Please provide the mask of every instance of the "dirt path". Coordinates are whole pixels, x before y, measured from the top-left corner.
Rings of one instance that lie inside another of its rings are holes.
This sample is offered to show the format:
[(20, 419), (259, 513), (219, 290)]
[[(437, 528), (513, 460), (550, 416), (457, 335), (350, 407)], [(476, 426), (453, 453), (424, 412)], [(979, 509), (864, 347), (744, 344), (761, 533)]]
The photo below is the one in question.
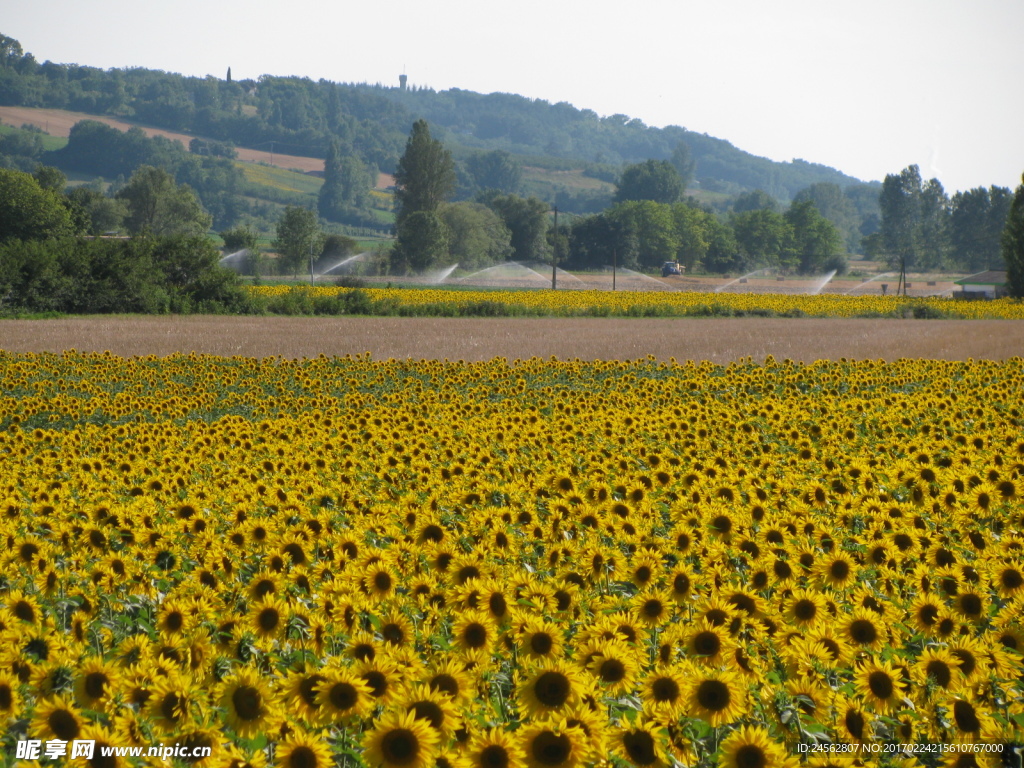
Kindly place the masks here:
[(555, 356), (561, 359), (636, 359), (650, 354), (660, 359), (705, 360), (724, 363), (749, 356), (760, 362), (768, 355), (796, 360), (932, 358), (954, 360), (1007, 358), (1024, 352), (1024, 322), (996, 320), (779, 319), (742, 318), (714, 319), (357, 318), (189, 317), (88, 317), (51, 320), (0, 320), (0, 349), (13, 352), (78, 350), (111, 352), (123, 356), (196, 352), (209, 354), (297, 358), (370, 352), (374, 358), (425, 358), (476, 361), (500, 357), (508, 359)]

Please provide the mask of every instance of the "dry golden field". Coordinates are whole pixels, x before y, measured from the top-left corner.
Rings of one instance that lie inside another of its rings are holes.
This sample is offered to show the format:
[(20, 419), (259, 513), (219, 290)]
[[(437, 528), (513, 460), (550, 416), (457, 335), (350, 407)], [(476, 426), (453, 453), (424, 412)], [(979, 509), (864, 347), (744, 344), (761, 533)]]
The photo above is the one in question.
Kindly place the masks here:
[(131, 316), (0, 321), (0, 349), (13, 352), (108, 351), (120, 356), (163, 355), (192, 352), (230, 356), (295, 358), (370, 353), (374, 359), (441, 359), (477, 361), (495, 358), (630, 359), (651, 355), (662, 360), (707, 360), (722, 364), (750, 356), (758, 362), (771, 355), (780, 360), (928, 358), (950, 360), (982, 359), (1001, 360), (1024, 354), (1024, 322), (1015, 320), (968, 320), (706, 318), (668, 319), (592, 318), (571, 319), (527, 318), (326, 317), (322, 318), (174, 316), (168, 317)]

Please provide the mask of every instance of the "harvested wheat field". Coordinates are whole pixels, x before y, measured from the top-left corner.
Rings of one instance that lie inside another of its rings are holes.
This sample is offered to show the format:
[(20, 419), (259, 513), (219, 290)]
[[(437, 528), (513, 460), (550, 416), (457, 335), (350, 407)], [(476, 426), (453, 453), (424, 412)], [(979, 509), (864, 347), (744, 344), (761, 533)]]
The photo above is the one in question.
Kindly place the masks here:
[(1003, 360), (1024, 354), (1024, 321), (1012, 320), (774, 319), (757, 318), (695, 319), (403, 318), (328, 317), (322, 318), (178, 316), (170, 317), (133, 316), (0, 321), (0, 349), (13, 352), (108, 351), (120, 356), (165, 355), (193, 352), (229, 356), (302, 358), (368, 353), (375, 359), (441, 359), (479, 361), (493, 358), (634, 359), (651, 355), (659, 359), (702, 360), (725, 363), (747, 357), (760, 361), (770, 354), (780, 360), (928, 358), (950, 360)]

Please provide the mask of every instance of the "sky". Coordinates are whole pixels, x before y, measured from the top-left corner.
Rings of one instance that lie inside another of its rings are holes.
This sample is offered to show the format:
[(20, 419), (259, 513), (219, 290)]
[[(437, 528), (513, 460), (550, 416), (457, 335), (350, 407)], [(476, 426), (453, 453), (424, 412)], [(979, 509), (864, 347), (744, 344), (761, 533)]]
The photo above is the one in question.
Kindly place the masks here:
[(740, 149), (778, 161), (798, 159), (830, 166), (863, 180), (877, 180), (917, 163), (924, 178), (938, 178), (949, 193), (991, 184), (1016, 188), (1024, 169), (1024, 56), (1020, 56), (1024, 6), (1022, 0), (719, 0), (606, 0), (498, 3), (464, 0), (317, 1), (199, 0), (153, 3), (132, 0), (50, 0), (47, 4), (0, 0), (0, 33), (16, 39), (39, 60), (110, 68), (141, 67), (223, 79), (229, 66), (234, 79), (257, 78), (263, 74), (394, 85), (404, 71), (414, 86), (508, 93), (590, 109), (602, 116), (621, 113), (653, 126), (677, 125), (729, 141)]

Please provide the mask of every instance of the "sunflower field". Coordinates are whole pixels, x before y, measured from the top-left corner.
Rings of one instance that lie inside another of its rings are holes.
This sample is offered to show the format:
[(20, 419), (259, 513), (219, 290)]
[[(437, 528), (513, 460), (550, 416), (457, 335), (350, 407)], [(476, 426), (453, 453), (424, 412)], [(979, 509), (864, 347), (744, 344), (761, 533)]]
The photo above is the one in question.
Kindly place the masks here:
[(452, 290), (441, 288), (341, 288), (332, 286), (263, 285), (246, 287), (252, 295), (269, 303), (271, 311), (288, 304), (309, 304), (305, 312), (345, 313), (355, 297), (360, 299), (355, 314), (459, 315), (464, 314), (522, 314), (561, 317), (600, 316), (671, 317), (752, 315), (766, 316), (954, 318), (959, 319), (1024, 319), (1024, 302), (1007, 298), (988, 301), (964, 301), (950, 298), (820, 294), (816, 295), (765, 293), (711, 293), (692, 291), (525, 290)]
[(5, 725), (0, 762), (22, 768), (60, 763), (15, 758), (16, 742), (91, 739), (100, 747), (160, 744), (210, 748), (201, 759), (94, 756), (69, 765), (327, 768), (635, 768), (897, 765), (1009, 765), (1024, 738), (1024, 404), (1024, 360), (947, 362), (923, 360), (697, 364), (497, 359), (481, 363), (326, 358), (119, 357), (70, 351), (62, 354), (0, 354), (0, 713)]

